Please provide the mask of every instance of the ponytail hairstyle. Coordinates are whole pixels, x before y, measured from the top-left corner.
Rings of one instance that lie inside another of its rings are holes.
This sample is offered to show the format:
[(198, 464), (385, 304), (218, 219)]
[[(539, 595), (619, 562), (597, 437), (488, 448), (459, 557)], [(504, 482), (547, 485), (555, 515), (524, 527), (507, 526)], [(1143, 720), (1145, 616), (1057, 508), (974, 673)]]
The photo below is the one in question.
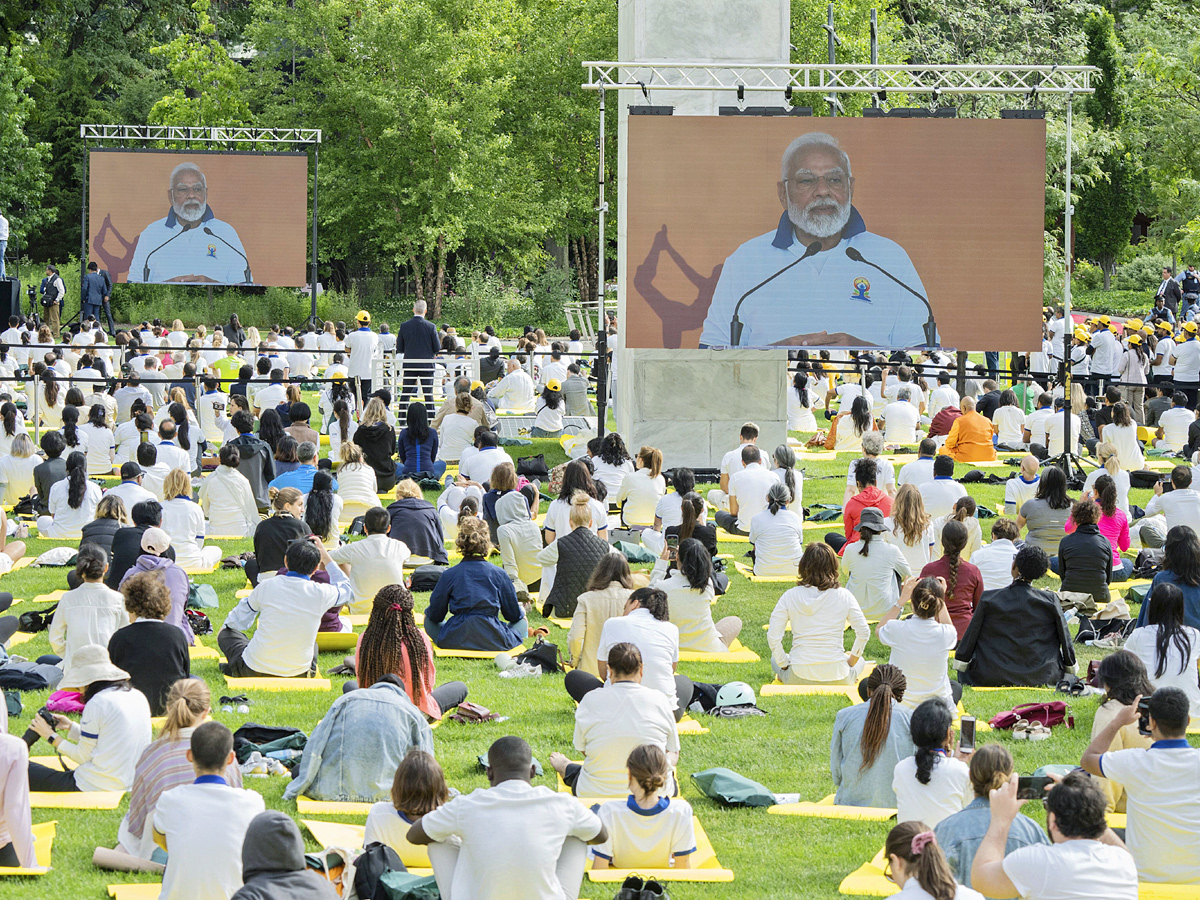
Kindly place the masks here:
[(284, 511), (286, 507), (296, 502), (304, 496), (298, 489), (291, 487), (286, 487), (281, 489), (275, 488), (269, 488), (268, 493), (274, 515)]
[(176, 438), (181, 448), (185, 450), (191, 450), (191, 443), (189, 435), (189, 425), (187, 415), (187, 408), (183, 403), (173, 402), (168, 409), (169, 414), (176, 424)]
[(794, 376), (792, 386), (796, 393), (799, 402), (802, 407), (807, 408), (810, 406), (810, 400), (807, 388), (808, 376), (805, 371), (798, 369)]
[(42, 373), (44, 397), (49, 406), (53, 407), (57, 405), (59, 393), (59, 387), (55, 370), (47, 366)]
[(788, 504), (792, 498), (790, 492), (785, 484), (777, 482), (771, 485), (768, 491), (767, 498), (767, 508), (772, 516), (776, 516), (781, 509), (786, 509)]
[(691, 491), (681, 497), (681, 508), (682, 520), (678, 534), (680, 542), (692, 538), (696, 527), (704, 510), (704, 500), (698, 493)]
[(1102, 442), (1096, 446), (1096, 452), (1097, 458), (1103, 469), (1115, 478), (1120, 470), (1120, 465), (1115, 446), (1107, 442)]
[(977, 509), (977, 505), (974, 499), (969, 496), (962, 496), (956, 502), (951, 517), (952, 519), (964, 524), (967, 520), (975, 517)]
[(942, 532), (942, 538), (943, 558), (948, 561), (950, 570), (947, 580), (946, 593), (947, 597), (953, 597), (956, 586), (962, 551), (965, 549), (968, 539), (967, 527), (957, 517), (947, 520)]
[(14, 403), (10, 402), (5, 402), (0, 407), (0, 417), (3, 421), (3, 431), (5, 436), (12, 437), (16, 435), (17, 431), (16, 427), (18, 410)]
[(896, 825), (887, 836), (884, 853), (888, 857), (895, 856), (904, 862), (906, 875), (916, 881), (925, 892), (935, 900), (954, 900), (958, 890), (958, 884), (942, 850), (936, 841), (933, 830), (922, 822), (908, 821)]
[(591, 498), (583, 491), (577, 491), (571, 496), (570, 504), (569, 523), (571, 530), (590, 527), (592, 522)]
[(340, 436), (343, 447), (349, 439), (350, 414), (348, 403), (343, 399), (337, 399), (333, 405), (333, 414), (336, 420), (337, 426), (340, 430)]
[(784, 470), (782, 480), (788, 491), (789, 495), (788, 505), (796, 501), (797, 495), (797, 487), (795, 470), (796, 460), (795, 452), (785, 443), (775, 448), (772, 454), (776, 467)]
[(872, 429), (871, 407), (866, 399), (860, 395), (853, 400), (850, 415), (856, 434), (861, 436)]
[(61, 412), (62, 424), (61, 431), (69, 447), (80, 447), (80, 437), (78, 433), (77, 426), (79, 415), (78, 408), (71, 406), (65, 406)]
[(86, 463), (87, 459), (86, 454), (77, 450), (70, 453), (66, 462), (68, 486), (68, 505), (73, 509), (79, 509), (85, 497), (88, 480)]
[(158, 739), (165, 742), (178, 741), (181, 730), (199, 725), (210, 710), (211, 697), (209, 688), (203, 680), (198, 678), (183, 678), (174, 682), (169, 689), (166, 701), (166, 722)]
[(402, 584), (389, 584), (379, 590), (374, 599), (368, 623), (359, 641), (358, 658), (358, 673), (360, 686), (369, 687), (387, 675), (395, 674), (409, 686), (414, 703), (419, 704), (432, 686), (424, 684), (425, 671), (429, 663), (428, 648), (414, 619), (414, 602), (411, 592)]
[(333, 518), (333, 506), (332, 475), (329, 470), (319, 469), (315, 474), (306, 504), (305, 521), (315, 534), (324, 538), (337, 531), (337, 523)]
[(890, 664), (884, 664), (876, 667), (866, 679), (866, 687), (869, 699), (869, 706), (860, 740), (860, 751), (863, 759), (859, 770), (860, 774), (873, 766), (883, 749), (890, 731), (893, 701), (902, 702), (907, 686), (906, 678), (898, 667)]
[(629, 755), (626, 763), (630, 777), (641, 789), (646, 797), (654, 797), (665, 787), (671, 771), (670, 764), (664, 752), (660, 747), (650, 744), (644, 744), (634, 748)]
[(916, 584), (911, 595), (911, 602), (914, 614), (920, 619), (932, 619), (937, 616), (943, 604), (946, 595), (937, 579), (932, 577), (924, 577)]
[(931, 698), (921, 703), (913, 713), (911, 719), (911, 735), (915, 746), (916, 776), (918, 782), (924, 786), (930, 783), (932, 771), (946, 748), (948, 733), (953, 723), (953, 712), (943, 698)]
[(1014, 771), (1014, 762), (1008, 749), (1001, 744), (993, 743), (979, 747), (972, 756), (969, 766), (970, 781), (977, 797), (988, 798), (992, 790), (998, 789), (1008, 782)]
[(461, 528), (464, 522), (471, 519), (477, 519), (479, 512), (479, 502), (477, 498), (473, 496), (467, 496), (461, 501), (456, 522), (457, 527)]
[(657, 479), (661, 473), (663, 461), (663, 455), (661, 451), (656, 448), (648, 446), (642, 446), (638, 452), (638, 459), (641, 461), (643, 469), (647, 471), (651, 479)]
[(1103, 514), (1110, 517), (1115, 515), (1117, 507), (1117, 489), (1114, 479), (1106, 474), (1098, 477), (1094, 484), (1096, 499)]

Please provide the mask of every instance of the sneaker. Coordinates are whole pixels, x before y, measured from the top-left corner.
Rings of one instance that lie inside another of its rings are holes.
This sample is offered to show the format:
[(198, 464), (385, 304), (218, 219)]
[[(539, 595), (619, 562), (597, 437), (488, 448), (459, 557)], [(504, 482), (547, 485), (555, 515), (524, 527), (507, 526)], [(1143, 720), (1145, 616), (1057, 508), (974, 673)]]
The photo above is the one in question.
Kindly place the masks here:
[(658, 881), (646, 881), (639, 900), (669, 900), (669, 895), (663, 886)]
[(621, 888), (615, 896), (613, 900), (641, 900), (643, 894), (644, 882), (640, 877), (632, 875), (626, 878)]

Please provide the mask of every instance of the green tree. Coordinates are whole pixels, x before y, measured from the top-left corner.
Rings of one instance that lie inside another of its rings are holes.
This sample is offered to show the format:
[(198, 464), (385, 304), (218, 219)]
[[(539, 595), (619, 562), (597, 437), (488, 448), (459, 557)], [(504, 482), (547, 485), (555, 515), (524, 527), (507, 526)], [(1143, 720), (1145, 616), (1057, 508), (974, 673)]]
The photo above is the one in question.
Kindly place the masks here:
[(42, 207), (41, 201), (49, 179), (47, 168), (51, 151), (47, 144), (31, 141), (25, 129), (35, 104), (28, 92), (32, 80), (23, 65), (20, 51), (15, 47), (0, 46), (0, 108), (6, 111), (0, 119), (0, 158), (5, 162), (0, 169), (0, 209), (10, 221), (10, 243), (18, 244), (24, 235), (50, 218), (49, 212)]
[(216, 38), (217, 26), (209, 16), (209, 0), (197, 0), (190, 6), (195, 16), (194, 29), (180, 34), (168, 43), (152, 48), (151, 53), (165, 60), (174, 89), (154, 105), (149, 114), (149, 122), (154, 124), (199, 126), (247, 124), (252, 118), (245, 91), (247, 80), (245, 70), (230, 58), (228, 52)]
[[(1131, 227), (1145, 183), (1140, 163), (1121, 146), (1114, 146), (1101, 161), (1103, 176), (1081, 192), (1077, 212), (1079, 253), (1096, 261), (1103, 274), (1105, 290), (1109, 289), (1118, 256), (1130, 243)], [(1127, 106), (1125, 72), (1122, 60), (1122, 50), (1115, 33), (1113, 16), (1103, 11), (1089, 19), (1085, 27), (1088, 43), (1086, 63), (1098, 67), (1099, 72), (1093, 79), (1094, 94), (1084, 100), (1082, 107), (1093, 127), (1119, 135), (1124, 124)]]

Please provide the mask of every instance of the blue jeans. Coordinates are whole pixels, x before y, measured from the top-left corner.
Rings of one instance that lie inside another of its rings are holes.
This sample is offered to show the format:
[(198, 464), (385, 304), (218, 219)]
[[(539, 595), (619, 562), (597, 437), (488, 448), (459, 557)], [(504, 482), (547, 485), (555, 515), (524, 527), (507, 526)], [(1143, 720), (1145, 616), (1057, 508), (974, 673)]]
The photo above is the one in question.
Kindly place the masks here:
[(1120, 559), (1120, 566), (1114, 566), (1112, 577), (1112, 582), (1123, 582), (1128, 580), (1132, 573), (1134, 566), (1133, 561), (1127, 558)]
[(562, 436), (564, 430), (552, 431), (546, 431), (536, 426), (532, 426), (530, 433), (531, 438), (558, 438)]
[(7, 278), (6, 273), (4, 259), (4, 255), (6, 251), (8, 241), (5, 239), (0, 241), (0, 279)]
[[(435, 478), (440, 480), (446, 471), (447, 465), (445, 461), (437, 460), (433, 462), (433, 474)], [(396, 470), (396, 477), (398, 481), (418, 473), (406, 470), (402, 463), (397, 463)]]

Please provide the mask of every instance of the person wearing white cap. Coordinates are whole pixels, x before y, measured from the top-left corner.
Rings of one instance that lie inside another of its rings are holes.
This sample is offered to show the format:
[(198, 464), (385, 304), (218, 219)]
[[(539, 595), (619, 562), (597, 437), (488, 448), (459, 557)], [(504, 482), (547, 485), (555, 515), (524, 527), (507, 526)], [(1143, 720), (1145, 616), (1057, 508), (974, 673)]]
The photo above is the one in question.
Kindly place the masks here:
[(88, 791), (127, 791), (131, 788), (137, 760), (152, 739), (150, 707), (144, 695), (131, 687), (128, 673), (111, 663), (105, 645), (91, 643), (79, 647), (74, 655), (75, 679), (83, 689), (84, 708), (78, 725), (61, 715), (55, 715), (53, 727), (39, 715), (35, 715), (23, 739), (31, 749), (39, 737), (46, 738), (55, 751), (78, 766), (72, 770), (62, 771), (30, 762), (29, 767), (29, 786), (32, 791), (61, 792)]
[(361, 396), (365, 398), (371, 396), (374, 360), (378, 352), (380, 338), (371, 329), (371, 317), (368, 311), (360, 310), (356, 317), (359, 328), (346, 334), (345, 349), (348, 356), (348, 378), (352, 383), (355, 378), (361, 379)]
[(165, 554), (172, 545), (170, 537), (167, 532), (158, 527), (149, 527), (142, 534), (140, 540), (141, 553), (121, 578), (117, 586), (123, 590), (127, 580), (140, 573), (155, 572), (162, 579), (171, 596), (170, 610), (163, 616), (164, 622), (177, 628), (182, 632), (189, 645), (195, 643), (194, 635), (184, 613), (190, 589), (189, 579), (183, 568)]
[(106, 646), (111, 635), (129, 622), (122, 595), (106, 586), (103, 580), (108, 568), (108, 554), (95, 544), (84, 544), (79, 550), (75, 570), (82, 583), (77, 588), (67, 591), (58, 602), (51, 621), (48, 635), (51, 651), (62, 658), (58, 666), (64, 670), (63, 680), (58, 684), (61, 689), (81, 690), (87, 683), (76, 669), (74, 658), (78, 648), (92, 644)]

